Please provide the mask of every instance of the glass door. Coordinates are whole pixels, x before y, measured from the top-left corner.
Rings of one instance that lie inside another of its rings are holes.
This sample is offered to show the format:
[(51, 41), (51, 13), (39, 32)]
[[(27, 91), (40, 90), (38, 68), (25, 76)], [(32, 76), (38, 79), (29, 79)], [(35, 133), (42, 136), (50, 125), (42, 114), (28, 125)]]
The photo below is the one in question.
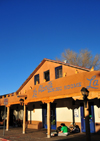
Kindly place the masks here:
[(51, 110), (51, 129), (56, 129), (56, 109), (54, 108), (52, 109)]
[[(51, 104), (51, 108), (50, 112), (51, 116), (50, 118), (51, 124), (51, 129), (56, 129), (56, 107)], [(47, 129), (47, 107), (46, 106), (48, 105), (44, 105), (42, 111), (43, 123), (43, 127)]]
[[(90, 129), (90, 133), (95, 133), (95, 126), (94, 113), (94, 107), (93, 103), (89, 103), (89, 119)], [(85, 120), (84, 113), (84, 106), (82, 106), (80, 107), (81, 113), (81, 130), (82, 132), (86, 132)]]

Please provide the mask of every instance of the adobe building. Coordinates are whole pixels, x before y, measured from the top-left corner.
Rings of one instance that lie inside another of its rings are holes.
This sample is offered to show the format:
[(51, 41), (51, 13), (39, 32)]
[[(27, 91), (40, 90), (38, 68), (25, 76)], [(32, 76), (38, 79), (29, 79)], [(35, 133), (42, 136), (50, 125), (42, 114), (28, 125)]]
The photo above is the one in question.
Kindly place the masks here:
[[(6, 105), (6, 130), (9, 130), (9, 126), (10, 126), (14, 123), (14, 119), (15, 121), (19, 120), (23, 122), (22, 124), (23, 134), (25, 133), (25, 129), (27, 128), (38, 129), (43, 128), (47, 128), (47, 136), (50, 137), (50, 130), (52, 129), (56, 129), (61, 123), (65, 123), (68, 127), (71, 124), (75, 124), (80, 126), (81, 132), (85, 132), (86, 131), (85, 126), (85, 118), (86, 114), (89, 114), (90, 130), (91, 133), (97, 132), (100, 128), (100, 71), (96, 71), (81, 67), (69, 64), (64, 62), (56, 61), (48, 59), (43, 59), (42, 61), (37, 67), (25, 81), (16, 92), (0, 96), (0, 110), (1, 118), (3, 121), (4, 115), (3, 111), (4, 107), (4, 100), (8, 100), (7, 104)], [(89, 93), (88, 94), (88, 98), (87, 105), (89, 106), (89, 110), (88, 112), (88, 107), (84, 107), (84, 103), (83, 96), (81, 91), (83, 87), (87, 89)], [(23, 103), (21, 107), (20, 103), (21, 99)]]

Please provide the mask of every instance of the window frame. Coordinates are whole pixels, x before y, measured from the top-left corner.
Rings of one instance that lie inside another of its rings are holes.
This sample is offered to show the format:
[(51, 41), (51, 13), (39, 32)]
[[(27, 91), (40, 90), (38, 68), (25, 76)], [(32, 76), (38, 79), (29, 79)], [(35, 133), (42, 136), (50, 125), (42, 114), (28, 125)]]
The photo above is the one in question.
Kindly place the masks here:
[(55, 67), (55, 79), (61, 78), (62, 77), (62, 73), (60, 78), (59, 76), (58, 78), (57, 74), (57, 70), (61, 70), (60, 69), (62, 70), (62, 64), (61, 66)]
[[(36, 85), (36, 81), (38, 81), (38, 85), (40, 83), (39, 78), (39, 74), (36, 74), (34, 77), (34, 85)], [(38, 80), (36, 80), (36, 78), (38, 75)]]
[[(44, 72), (44, 80), (47, 80), (45, 82), (50, 81), (50, 71), (48, 70)], [(45, 79), (45, 75), (48, 71), (49, 73), (49, 80), (48, 80)]]

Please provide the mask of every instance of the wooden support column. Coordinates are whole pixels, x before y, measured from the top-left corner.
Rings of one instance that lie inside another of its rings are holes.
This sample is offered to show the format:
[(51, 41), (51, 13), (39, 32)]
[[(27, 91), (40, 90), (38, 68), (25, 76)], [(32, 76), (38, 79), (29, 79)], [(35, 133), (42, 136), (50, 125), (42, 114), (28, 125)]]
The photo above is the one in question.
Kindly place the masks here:
[(10, 110), (10, 106), (8, 106), (7, 109), (7, 116), (6, 127), (6, 131), (10, 130), (9, 129), (9, 122)]
[(26, 122), (26, 105), (24, 103), (24, 109), (23, 113), (24, 111), (23, 118), (23, 134), (25, 134)]
[(51, 136), (51, 124), (50, 117), (51, 119), (50, 110), (50, 102), (52, 102), (53, 104), (54, 99), (49, 99), (47, 100), (43, 100), (42, 103), (47, 103), (47, 138), (50, 138)]
[(51, 102), (47, 103), (47, 138), (50, 138), (51, 136), (51, 128), (50, 115), (50, 103)]
[(86, 141), (91, 141), (90, 133), (90, 129), (89, 118), (89, 103), (87, 99), (87, 103), (86, 106), (84, 101), (84, 109), (85, 115), (85, 119), (86, 133)]

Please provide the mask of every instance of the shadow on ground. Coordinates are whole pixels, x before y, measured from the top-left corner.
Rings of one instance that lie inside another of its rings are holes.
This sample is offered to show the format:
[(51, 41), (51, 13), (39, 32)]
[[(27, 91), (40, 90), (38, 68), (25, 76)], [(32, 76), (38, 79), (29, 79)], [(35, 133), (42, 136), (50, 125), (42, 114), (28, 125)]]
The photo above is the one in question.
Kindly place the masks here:
[[(22, 134), (22, 128), (10, 128), (9, 131), (5, 131), (5, 135), (3, 137), (3, 129), (0, 129), (0, 138), (4, 138), (9, 140), (12, 141), (86, 141), (86, 134), (84, 133), (74, 133), (64, 137), (54, 136), (56, 137), (47, 138), (47, 133), (46, 135), (47, 130), (45, 129), (38, 130), (32, 129), (26, 129), (26, 134)], [(96, 132), (98, 133), (92, 134), (91, 135), (91, 141), (100, 141), (100, 131)]]

